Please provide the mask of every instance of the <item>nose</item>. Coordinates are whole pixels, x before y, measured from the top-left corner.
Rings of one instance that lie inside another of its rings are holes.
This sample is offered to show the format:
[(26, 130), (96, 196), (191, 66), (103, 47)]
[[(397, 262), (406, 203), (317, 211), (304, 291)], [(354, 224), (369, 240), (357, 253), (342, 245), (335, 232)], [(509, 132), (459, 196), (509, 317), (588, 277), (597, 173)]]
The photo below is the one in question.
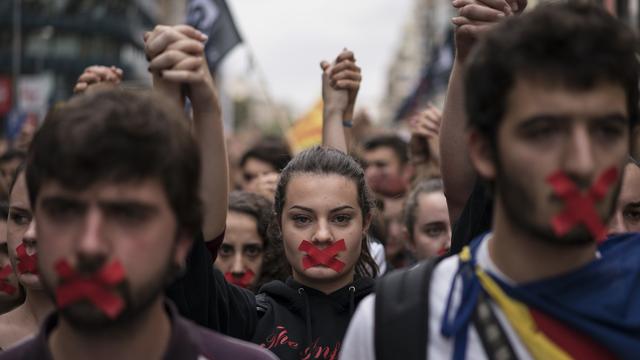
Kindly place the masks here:
[(610, 236), (628, 232), (628, 230), (625, 226), (622, 211), (618, 210), (617, 210), (614, 215), (611, 219), (608, 225), (608, 235)]
[(585, 182), (583, 181), (591, 182), (595, 166), (594, 149), (589, 135), (589, 131), (586, 125), (581, 125), (574, 128), (567, 146), (568, 147), (564, 165), (565, 171), (569, 176), (580, 181)]
[(94, 208), (87, 209), (87, 211), (83, 226), (81, 227), (77, 247), (79, 255), (90, 258), (105, 256), (106, 252), (106, 245), (103, 236), (103, 222), (104, 220), (99, 210)]
[(30, 244), (35, 244), (37, 239), (35, 221), (35, 219), (32, 219), (29, 224), (25, 233), (24, 232), (23, 241)]
[(245, 271), (241, 252), (236, 252), (234, 256), (231, 271), (232, 274), (243, 274)]
[(325, 219), (319, 219), (312, 240), (312, 242), (317, 243), (323, 243), (332, 241), (333, 237), (328, 221)]

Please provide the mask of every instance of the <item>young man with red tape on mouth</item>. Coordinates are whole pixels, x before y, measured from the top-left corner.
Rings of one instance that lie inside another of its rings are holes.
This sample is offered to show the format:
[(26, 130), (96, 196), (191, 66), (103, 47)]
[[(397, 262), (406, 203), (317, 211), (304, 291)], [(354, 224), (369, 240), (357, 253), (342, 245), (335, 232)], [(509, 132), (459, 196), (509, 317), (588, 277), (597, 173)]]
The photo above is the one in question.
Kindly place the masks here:
[[(640, 69), (637, 58), (637, 39), (631, 29), (589, 0), (544, 4), (518, 17), (510, 17), (484, 36), (465, 65), (465, 99), (469, 130), (468, 147), (471, 163), (493, 192), (494, 208), (491, 232), (478, 237), (458, 255), (435, 264), (423, 283), (430, 284), (412, 292), (412, 299), (424, 299), (423, 306), (410, 307), (407, 315), (420, 318), (424, 327), (399, 341), (381, 342), (386, 330), (393, 331), (394, 325), (386, 316), (390, 301), (414, 284), (389, 292), (390, 282), (381, 281), (381, 291), (363, 301), (354, 318), (345, 341), (343, 358), (387, 359), (390, 355), (414, 359), (436, 358), (541, 359), (634, 359), (640, 352), (640, 240), (633, 234), (611, 238), (601, 244), (620, 187), (621, 173), (629, 155), (631, 132), (638, 123), (638, 84)], [(491, 6), (471, 0), (455, 0), (462, 9), (460, 18), (455, 19), (459, 32), (486, 29), (492, 21), (464, 18), (481, 14), (495, 18), (504, 4), (491, 2)], [(405, 279), (429, 266), (398, 274)], [(400, 280), (393, 273), (388, 279)]]
[[(199, 40), (190, 40), (199, 35), (193, 29), (184, 27), (156, 39), (157, 33), (150, 34), (155, 51), (162, 54), (169, 40), (174, 39), (171, 59), (189, 61), (188, 69), (166, 60), (160, 68), (167, 90), (180, 90), (180, 85), (185, 83), (194, 111), (194, 125), (199, 143), (190, 132), (188, 122), (175, 100), (149, 94), (109, 90), (81, 96), (50, 112), (32, 144), (27, 163), (27, 181), (33, 209), (37, 216), (39, 274), (47, 291), (56, 303), (57, 311), (44, 322), (41, 332), (32, 339), (2, 354), (0, 359), (103, 359), (126, 358), (165, 359), (273, 359), (272, 355), (256, 346), (214, 333), (185, 320), (163, 296), (164, 289), (184, 268), (195, 236), (202, 231), (206, 236), (219, 235), (225, 225), (216, 214), (226, 212), (226, 191), (203, 191), (200, 185), (227, 189), (218, 183), (202, 181), (213, 175), (210, 167), (226, 163), (218, 103)], [(203, 219), (202, 204), (213, 219)], [(212, 152), (203, 154), (201, 150), (213, 148)], [(182, 32), (191, 32), (192, 37), (182, 36)], [(201, 199), (200, 193), (210, 197)]]

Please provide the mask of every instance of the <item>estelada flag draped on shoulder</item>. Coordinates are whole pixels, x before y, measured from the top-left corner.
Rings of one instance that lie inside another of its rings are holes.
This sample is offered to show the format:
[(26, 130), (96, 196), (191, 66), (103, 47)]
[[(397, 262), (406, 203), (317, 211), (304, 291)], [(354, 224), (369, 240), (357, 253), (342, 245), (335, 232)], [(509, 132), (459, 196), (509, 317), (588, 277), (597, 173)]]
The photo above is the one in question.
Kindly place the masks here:
[[(572, 341), (593, 342), (592, 350), (606, 358), (612, 355), (624, 359), (634, 359), (640, 355), (640, 234), (629, 234), (608, 239), (599, 248), (600, 258), (568, 274), (521, 285), (512, 286), (482, 271), (460, 271), (465, 267), (471, 266), (476, 269), (475, 252), (484, 236), (475, 239), (471, 246), (470, 259), (462, 261), (456, 276), (474, 274), (463, 279), (464, 288), (481, 290), (468, 292), (474, 296), (464, 297), (455, 314), (455, 322), (466, 321), (465, 327), (443, 325), (443, 329), (452, 332), (455, 337), (463, 337), (470, 320), (465, 315), (476, 303), (478, 291), (484, 291), (496, 302), (512, 325), (529, 322), (538, 332), (528, 332), (539, 339), (526, 339), (522, 337), (523, 330), (512, 326), (526, 347), (529, 340), (549, 347), (556, 354), (562, 353), (569, 358), (580, 358), (577, 348), (557, 334), (572, 334)], [(509, 317), (518, 312), (523, 316), (516, 320)], [(535, 359), (541, 358), (530, 350)], [(522, 306), (528, 311), (523, 313)]]

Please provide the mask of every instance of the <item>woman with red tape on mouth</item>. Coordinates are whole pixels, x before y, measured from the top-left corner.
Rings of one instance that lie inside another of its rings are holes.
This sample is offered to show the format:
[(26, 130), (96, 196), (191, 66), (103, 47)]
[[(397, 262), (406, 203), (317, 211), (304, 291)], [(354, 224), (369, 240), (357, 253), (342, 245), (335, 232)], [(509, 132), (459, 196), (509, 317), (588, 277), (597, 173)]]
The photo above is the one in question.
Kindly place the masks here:
[(264, 346), (282, 359), (316, 358), (321, 359), (337, 359), (341, 343), (352, 315), (358, 303), (373, 290), (373, 278), (377, 273), (377, 267), (368, 250), (366, 235), (373, 209), (370, 193), (365, 183), (363, 170), (353, 158), (335, 149), (315, 147), (296, 156), (282, 172), (275, 196), (275, 216), (270, 229), (275, 235), (275, 245), (281, 247), (293, 273), (285, 282), (275, 280), (262, 286), (255, 298), (249, 298), (248, 291), (227, 283), (220, 271), (215, 272), (217, 304), (223, 307), (228, 326), (220, 330)]
[(35, 265), (37, 236), (35, 228), (35, 220), (31, 210), (24, 172), (24, 165), (20, 165), (17, 170), (10, 188), (9, 211), (7, 227), (7, 243), (11, 262), (20, 284), (24, 289), (26, 295), (24, 303), (11, 311), (0, 316), (0, 349), (6, 349), (21, 342), (25, 338), (37, 333), (40, 323), (49, 312), (53, 310), (53, 303), (44, 291)]
[[(335, 148), (315, 147), (296, 155), (282, 172), (276, 189), (273, 218), (269, 229), (274, 241), (273, 251), (289, 264), (291, 275), (286, 281), (272, 281), (261, 287), (257, 295), (228, 283), (221, 272), (214, 271), (214, 314), (208, 314), (219, 320), (213, 326), (224, 333), (259, 344), (273, 352), (281, 359), (337, 359), (348, 324), (360, 300), (373, 291), (373, 279), (377, 274), (378, 268), (370, 253), (366, 234), (374, 208), (370, 191), (365, 183), (364, 172), (358, 162), (346, 154), (349, 119), (361, 77), (352, 52), (344, 50), (333, 64), (323, 63), (324, 143)], [(207, 244), (213, 257), (221, 253), (217, 249), (221, 237)]]
[(229, 210), (227, 214), (225, 235), (214, 265), (219, 270), (224, 274), (227, 281), (233, 284), (256, 292), (260, 287), (271, 280), (278, 279), (286, 279), (290, 272), (282, 266), (282, 259), (275, 258), (272, 251), (273, 241), (270, 237), (267, 230), (272, 216), (272, 210), (273, 204), (267, 198), (254, 193), (243, 191), (233, 191), (229, 198)]
[(7, 231), (8, 210), (9, 206), (8, 201), (0, 201), (0, 315), (10, 311), (23, 303), (25, 298), (24, 290), (20, 285), (18, 281), (9, 257), (7, 241), (6, 239)]

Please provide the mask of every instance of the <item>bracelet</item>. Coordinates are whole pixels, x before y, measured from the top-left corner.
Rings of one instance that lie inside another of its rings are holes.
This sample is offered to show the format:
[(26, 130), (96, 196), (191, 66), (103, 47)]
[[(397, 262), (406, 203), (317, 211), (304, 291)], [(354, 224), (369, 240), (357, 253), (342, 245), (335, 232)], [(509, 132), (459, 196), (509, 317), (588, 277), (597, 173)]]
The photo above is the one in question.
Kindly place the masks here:
[(352, 128), (353, 126), (353, 121), (351, 120), (342, 120), (342, 123), (343, 127), (348, 128)]

